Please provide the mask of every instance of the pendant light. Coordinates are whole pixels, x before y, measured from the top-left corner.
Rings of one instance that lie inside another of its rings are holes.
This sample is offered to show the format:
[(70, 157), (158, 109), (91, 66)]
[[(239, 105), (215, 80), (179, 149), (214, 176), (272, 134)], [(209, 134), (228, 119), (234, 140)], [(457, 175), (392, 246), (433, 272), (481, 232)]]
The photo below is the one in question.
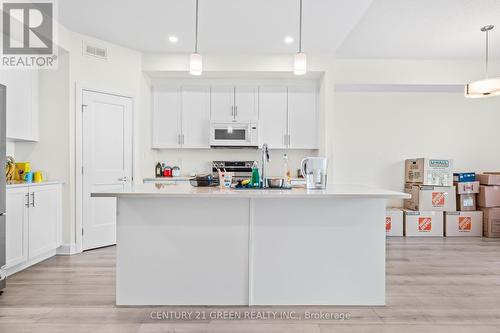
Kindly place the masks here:
[(294, 60), (294, 74), (297, 75), (302, 75), (306, 74), (307, 70), (307, 67), (306, 54), (302, 52), (302, 0), (298, 0), (300, 1), (299, 8), (300, 13), (299, 20), (299, 44), (298, 53), (295, 55)]
[(198, 0), (194, 0), (196, 1), (196, 17), (195, 38), (195, 44), (194, 51), (195, 52), (190, 55), (190, 60), (189, 71), (191, 75), (197, 75), (197, 76), (202, 74), (202, 57), (198, 52), (198, 8), (199, 8), (198, 4)]
[(483, 80), (477, 81), (470, 83), (465, 86), (465, 97), (470, 98), (479, 98), (495, 96), (500, 96), (500, 77), (490, 79), (488, 74), (489, 56), (489, 32), (495, 27), (492, 25), (488, 25), (481, 28), (481, 31), (485, 32), (486, 36), (486, 45), (485, 66), (486, 78)]

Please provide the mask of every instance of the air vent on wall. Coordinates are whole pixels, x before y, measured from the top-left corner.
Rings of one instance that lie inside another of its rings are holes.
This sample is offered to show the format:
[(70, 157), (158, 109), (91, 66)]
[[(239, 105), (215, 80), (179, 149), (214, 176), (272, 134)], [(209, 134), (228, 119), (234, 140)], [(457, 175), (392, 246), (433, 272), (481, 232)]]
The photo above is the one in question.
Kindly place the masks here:
[(84, 55), (104, 60), (107, 60), (108, 55), (107, 48), (102, 47), (90, 44), (84, 41), (83, 44), (83, 53)]

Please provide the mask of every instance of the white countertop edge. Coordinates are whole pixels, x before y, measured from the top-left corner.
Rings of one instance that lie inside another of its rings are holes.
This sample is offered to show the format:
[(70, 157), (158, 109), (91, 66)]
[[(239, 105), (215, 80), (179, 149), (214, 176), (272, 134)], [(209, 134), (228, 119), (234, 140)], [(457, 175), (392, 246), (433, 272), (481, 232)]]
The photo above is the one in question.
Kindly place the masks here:
[(382, 189), (373, 188), (360, 185), (333, 185), (324, 190), (307, 190), (303, 188), (295, 188), (291, 190), (221, 190), (217, 187), (202, 187), (196, 188), (186, 184), (180, 185), (172, 185), (161, 188), (157, 188), (152, 184), (144, 184), (126, 188), (121, 191), (107, 191), (95, 192), (90, 195), (94, 197), (144, 198), (233, 198), (281, 198), (285, 199), (298, 198), (305, 198), (309, 199), (320, 198), (345, 198), (349, 199), (356, 198), (379, 199), (407, 199), (411, 196), (406, 193)]
[(51, 185), (60, 184), (64, 184), (64, 182), (63, 181), (59, 181), (55, 180), (53, 181), (46, 181), (35, 183), (36, 182), (28, 183), (9, 184), (6, 184), (6, 188), (12, 188), (25, 187), (40, 186)]
[(145, 193), (92, 193), (90, 197), (100, 197), (107, 198), (111, 197), (122, 198), (212, 198), (210, 199), (219, 198), (227, 199), (232, 198), (255, 198), (253, 199), (265, 198), (302, 199), (334, 198), (343, 199), (351, 199), (355, 198), (360, 199), (410, 199), (410, 195), (398, 194), (309, 194), (292, 194), (270, 193), (260, 194), (256, 193), (252, 194), (251, 193), (241, 194), (194, 194), (167, 194)]

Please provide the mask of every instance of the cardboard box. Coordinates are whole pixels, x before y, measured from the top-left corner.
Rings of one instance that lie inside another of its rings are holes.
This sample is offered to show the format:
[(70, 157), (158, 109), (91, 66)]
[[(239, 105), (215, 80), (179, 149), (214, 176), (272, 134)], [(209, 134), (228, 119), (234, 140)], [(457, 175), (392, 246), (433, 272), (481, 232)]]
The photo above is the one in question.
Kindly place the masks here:
[(453, 176), (453, 181), (456, 182), (472, 182), (476, 181), (476, 174), (473, 172), (463, 172), (461, 173), (454, 173)]
[(460, 211), (476, 211), (476, 194), (461, 194), (457, 195), (457, 210)]
[(483, 211), (471, 211), (469, 212), (445, 212), (445, 223), (444, 227), (445, 232), (445, 236), (462, 236), (481, 237), (483, 233)]
[(405, 192), (411, 194), (411, 199), (404, 199), (404, 208), (411, 210), (422, 211), (456, 211), (456, 195), (454, 186), (440, 187), (442, 186), (433, 186), (410, 184), (405, 184)]
[(483, 236), (493, 238), (500, 238), (500, 208), (479, 208), (483, 213)]
[(387, 208), (386, 213), (386, 236), (403, 236), (403, 210), (398, 208)]
[(477, 174), (475, 178), (479, 181), (481, 185), (500, 185), (500, 172), (487, 172), (489, 173)]
[(478, 181), (475, 181), (471, 182), (454, 182), (454, 186), (456, 186), (457, 192), (457, 194), (466, 194), (479, 193), (480, 182)]
[(453, 178), (452, 169), (453, 171), (453, 161), (449, 159), (439, 159), (419, 158), (417, 159), (407, 159), (405, 162), (405, 182), (413, 183), (417, 183), (425, 185), (448, 186), (452, 186)]
[(500, 207), (500, 186), (495, 186), (481, 185), (477, 200), (479, 206), (484, 207)]
[(404, 216), (405, 236), (410, 237), (416, 236), (435, 237), (443, 237), (444, 233), (443, 226), (443, 212), (429, 211), (404, 211)]

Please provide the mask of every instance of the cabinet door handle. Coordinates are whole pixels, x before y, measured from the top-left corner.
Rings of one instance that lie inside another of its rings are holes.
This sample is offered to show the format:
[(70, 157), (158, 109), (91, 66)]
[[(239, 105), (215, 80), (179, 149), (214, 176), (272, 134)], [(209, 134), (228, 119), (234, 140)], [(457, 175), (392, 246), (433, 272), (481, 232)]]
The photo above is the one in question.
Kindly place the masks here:
[(32, 199), (32, 203), (31, 203), (33, 208), (34, 206), (35, 208), (35, 192), (33, 192), (31, 193)]
[(235, 116), (234, 107), (234, 106), (231, 106), (231, 115), (233, 118), (233, 120)]
[(181, 134), (181, 139), (182, 137), (181, 142), (181, 144), (184, 144), (185, 139), (184, 138), (184, 134)]
[(235, 107), (235, 117), (239, 116), (238, 115), (238, 109), (236, 105)]
[(25, 194), (26, 200), (25, 206), (29, 208), (30, 204), (29, 196), (29, 192)]

